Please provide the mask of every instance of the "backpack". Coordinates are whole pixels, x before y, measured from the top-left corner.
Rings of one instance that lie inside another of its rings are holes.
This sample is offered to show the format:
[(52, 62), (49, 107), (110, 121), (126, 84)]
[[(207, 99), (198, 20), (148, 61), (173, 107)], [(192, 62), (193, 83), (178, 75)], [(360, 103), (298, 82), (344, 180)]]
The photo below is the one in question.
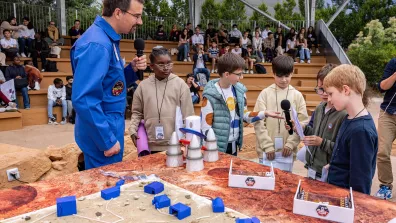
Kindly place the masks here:
[(206, 78), (206, 75), (202, 73), (198, 73), (197, 75), (198, 83), (199, 86), (206, 86), (207, 82), (208, 82)]
[(258, 74), (266, 74), (267, 72), (265, 67), (261, 64), (255, 64), (254, 67), (255, 65), (255, 69)]
[(58, 72), (57, 66), (57, 62), (53, 61), (47, 61), (47, 63), (45, 67), (45, 71), (48, 72)]

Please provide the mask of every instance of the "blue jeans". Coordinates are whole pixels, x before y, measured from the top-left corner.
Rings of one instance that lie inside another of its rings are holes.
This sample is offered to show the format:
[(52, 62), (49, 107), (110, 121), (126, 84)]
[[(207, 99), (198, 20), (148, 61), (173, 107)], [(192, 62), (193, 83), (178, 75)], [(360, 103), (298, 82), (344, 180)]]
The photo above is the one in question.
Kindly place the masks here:
[[(48, 118), (54, 118), (53, 115), (53, 107), (57, 106), (56, 102), (52, 100), (48, 100)], [(67, 116), (67, 102), (66, 100), (62, 100), (62, 118), (66, 118)]]
[(183, 61), (183, 60), (188, 58), (188, 56), (190, 49), (189, 43), (184, 43), (186, 44), (181, 45), (178, 47), (179, 53), (180, 54), (178, 54), (180, 58), (179, 57), (179, 61)]
[[(30, 103), (28, 94), (28, 90), (26, 86), (25, 88), (23, 88), (17, 91), (20, 91), (22, 95), (23, 99), (24, 106), (25, 110), (26, 108), (30, 108)], [(18, 100), (17, 99), (15, 100), (18, 108), (20, 108)]]
[(19, 53), (22, 54), (20, 53), (25, 53), (26, 55), (28, 54), (28, 50), (27, 50), (29, 47), (32, 40), (33, 39), (27, 38), (28, 39), (22, 38), (18, 38), (19, 48)]
[(198, 104), (199, 98), (199, 96), (195, 95), (194, 96), (193, 94), (192, 99), (193, 104)]
[(194, 76), (196, 81), (198, 82), (197, 75), (199, 73), (204, 73), (206, 76), (207, 81), (209, 82), (210, 78), (209, 80), (210, 76), (210, 70), (206, 68), (195, 68), (193, 71)]
[(299, 51), (300, 56), (300, 60), (305, 60), (305, 56), (306, 54), (306, 59), (309, 60), (310, 60), (310, 53), (308, 49), (304, 49), (304, 48)]
[(257, 54), (258, 57), (260, 61), (256, 61), (258, 62), (262, 62), (264, 58), (263, 53), (259, 50), (255, 51), (254, 50), (253, 54)]

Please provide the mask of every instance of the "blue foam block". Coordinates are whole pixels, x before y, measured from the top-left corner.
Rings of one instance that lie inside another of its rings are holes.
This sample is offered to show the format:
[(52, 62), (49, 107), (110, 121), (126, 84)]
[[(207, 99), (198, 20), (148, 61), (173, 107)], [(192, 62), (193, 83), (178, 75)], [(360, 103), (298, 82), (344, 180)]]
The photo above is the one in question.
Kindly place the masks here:
[(56, 199), (57, 211), (57, 215), (58, 217), (67, 216), (75, 214), (77, 214), (77, 207), (76, 200), (76, 196), (66, 196), (68, 197), (64, 197), (58, 198)]
[(212, 209), (214, 213), (223, 213), (225, 210), (224, 203), (222, 199), (218, 197), (213, 200), (212, 201)]
[(169, 214), (176, 216), (179, 220), (181, 220), (191, 215), (191, 209), (190, 207), (185, 205), (181, 203), (177, 203), (169, 208)]
[(120, 186), (124, 185), (125, 181), (126, 180), (119, 180), (116, 184), (116, 186)]
[(152, 204), (154, 205), (156, 209), (160, 209), (162, 208), (169, 207), (171, 203), (171, 201), (167, 195), (162, 195), (154, 197), (153, 201), (152, 199)]
[(254, 217), (250, 218), (242, 219), (238, 218), (236, 219), (236, 223), (260, 223), (260, 220), (258, 218)]
[(119, 196), (120, 196), (120, 187), (118, 186), (114, 186), (116, 187), (112, 187), (101, 191), (101, 197), (106, 200), (111, 200), (109, 199), (115, 198)]
[(161, 193), (164, 189), (164, 185), (162, 183), (158, 182), (153, 182), (149, 184), (144, 187), (144, 192), (150, 194), (156, 194)]
[(258, 218), (254, 217), (251, 218), (252, 222), (253, 223), (260, 223), (260, 220)]

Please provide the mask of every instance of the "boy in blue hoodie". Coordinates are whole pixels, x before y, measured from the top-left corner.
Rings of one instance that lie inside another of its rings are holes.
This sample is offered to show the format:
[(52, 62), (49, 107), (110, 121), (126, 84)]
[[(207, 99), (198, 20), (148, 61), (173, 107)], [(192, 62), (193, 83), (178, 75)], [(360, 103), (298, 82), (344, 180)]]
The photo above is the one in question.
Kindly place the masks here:
[(280, 113), (267, 111), (252, 112), (247, 110), (246, 97), (247, 88), (238, 81), (243, 77), (243, 70), (245, 66), (245, 61), (241, 56), (231, 53), (227, 53), (220, 57), (218, 61), (218, 72), (221, 78), (209, 81), (204, 90), (201, 111), (202, 124), (201, 125), (203, 133), (206, 134), (209, 129), (213, 128), (215, 134), (217, 139), (217, 144), (220, 151), (236, 156), (237, 154), (237, 148), (242, 148), (243, 136), (243, 121), (251, 123), (262, 119), (266, 117), (281, 118)]
[(376, 159), (378, 148), (378, 137), (376, 128), (372, 117), (366, 108), (368, 102), (367, 97), (364, 93), (366, 88), (366, 81), (364, 73), (356, 66), (344, 64), (335, 68), (328, 74), (324, 80), (324, 87), (328, 95), (328, 102), (333, 104), (334, 108), (338, 111), (346, 110), (348, 115), (341, 125), (334, 147), (329, 169), (328, 182), (331, 184), (346, 188), (352, 187), (352, 189), (366, 194), (370, 194), (372, 179), (374, 175), (376, 166)]

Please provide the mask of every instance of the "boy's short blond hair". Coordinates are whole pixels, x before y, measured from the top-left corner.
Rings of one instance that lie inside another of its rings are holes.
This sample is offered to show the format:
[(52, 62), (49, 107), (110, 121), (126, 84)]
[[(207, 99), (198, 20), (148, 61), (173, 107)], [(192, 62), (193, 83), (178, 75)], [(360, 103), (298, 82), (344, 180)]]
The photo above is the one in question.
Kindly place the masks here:
[(239, 55), (238, 55), (231, 53), (226, 53), (218, 59), (218, 72), (221, 77), (222, 77), (225, 72), (229, 72), (230, 73), (234, 72), (239, 69), (244, 69), (245, 67), (245, 60)]
[(326, 89), (330, 87), (334, 87), (340, 91), (342, 91), (343, 87), (343, 85), (347, 85), (348, 86), (354, 91), (358, 94), (359, 94), (363, 97), (366, 87), (366, 79), (364, 74), (359, 67), (352, 65), (344, 64), (334, 68), (324, 79), (324, 88)]

